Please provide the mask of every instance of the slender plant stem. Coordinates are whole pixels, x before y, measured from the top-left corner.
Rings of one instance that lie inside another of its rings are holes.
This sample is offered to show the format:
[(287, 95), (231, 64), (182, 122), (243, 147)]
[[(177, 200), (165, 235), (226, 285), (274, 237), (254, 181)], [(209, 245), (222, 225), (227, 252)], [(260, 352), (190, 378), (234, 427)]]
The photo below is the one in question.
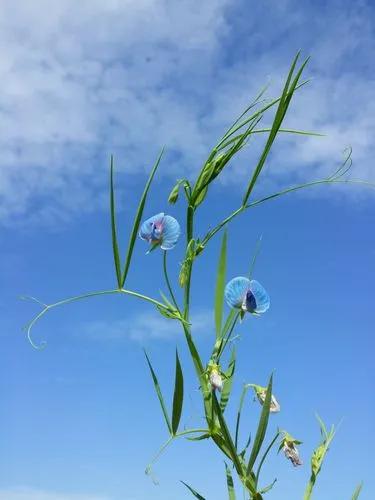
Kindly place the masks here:
[(167, 268), (167, 252), (168, 251), (164, 250), (163, 255), (163, 269), (164, 275), (168, 290), (172, 299), (174, 305), (179, 313), (180, 313), (180, 309), (179, 307), (172, 288), (169, 278)]
[[(187, 322), (189, 318), (190, 298), (190, 289), (192, 269), (193, 265), (193, 260), (187, 265), (187, 274), (185, 287), (184, 302), (184, 318)], [(187, 212), (187, 217), (186, 222), (187, 226), (186, 243), (186, 247), (187, 249), (190, 242), (193, 237), (194, 217), (194, 208), (190, 205), (188, 205)]]

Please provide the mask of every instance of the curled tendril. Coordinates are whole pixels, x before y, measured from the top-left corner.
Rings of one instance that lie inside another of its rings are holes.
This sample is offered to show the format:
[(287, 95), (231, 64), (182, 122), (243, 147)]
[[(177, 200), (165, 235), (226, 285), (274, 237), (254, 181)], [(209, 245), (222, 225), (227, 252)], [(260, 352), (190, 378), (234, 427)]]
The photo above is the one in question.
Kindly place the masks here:
[(35, 302), (44, 307), (48, 307), (49, 306), (38, 299), (32, 296), (24, 295), (21, 296), (19, 296), (19, 299), (22, 300), (29, 300)]
[(352, 167), (353, 163), (352, 156), (352, 147), (350, 146), (346, 148), (345, 149), (343, 153), (346, 154), (345, 158), (343, 162), (335, 172), (328, 177), (327, 176), (327, 181), (331, 181), (334, 182), (341, 178), (349, 172)]
[[(32, 329), (42, 316), (49, 310), (55, 307), (92, 297), (113, 294), (122, 294), (129, 295), (148, 302), (154, 305), (164, 312), (169, 312), (169, 306), (166, 305), (152, 298), (134, 291), (122, 288), (120, 289), (115, 289), (92, 292), (68, 298), (52, 304), (46, 304), (34, 297), (28, 296), (21, 296), (21, 300), (30, 300), (44, 307), (30, 322), (25, 325), (24, 330), (26, 330), (28, 340), (33, 347), (38, 350), (44, 349), (46, 345), (46, 341), (42, 341), (40, 344), (36, 344), (32, 339), (31, 335)], [(183, 318), (175, 317), (181, 321), (184, 322)]]
[(33, 327), (36, 323), (47, 311), (50, 307), (49, 305), (43, 304), (39, 301), (38, 300), (33, 298), (36, 302), (43, 305), (44, 307), (31, 321), (24, 326), (23, 330), (27, 331), (26, 332), (27, 338), (31, 345), (31, 346), (37, 350), (42, 350), (46, 347), (47, 343), (46, 341), (42, 341), (38, 344), (34, 342), (32, 338), (31, 333)]

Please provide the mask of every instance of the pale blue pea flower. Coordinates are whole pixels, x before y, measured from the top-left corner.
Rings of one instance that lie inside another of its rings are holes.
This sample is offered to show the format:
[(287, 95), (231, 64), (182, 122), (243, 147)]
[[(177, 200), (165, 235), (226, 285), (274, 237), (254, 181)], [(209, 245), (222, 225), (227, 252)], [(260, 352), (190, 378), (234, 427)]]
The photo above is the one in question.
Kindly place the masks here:
[(227, 302), (230, 307), (239, 309), (244, 312), (246, 311), (255, 314), (261, 314), (267, 311), (270, 306), (270, 299), (268, 294), (261, 284), (255, 280), (250, 280), (245, 277), (236, 277), (227, 283), (225, 290), (225, 297)]
[(160, 245), (161, 249), (166, 250), (170, 250), (175, 246), (180, 235), (180, 226), (177, 220), (171, 216), (160, 213), (143, 222), (141, 226), (139, 234), (140, 238), (150, 243), (152, 246), (151, 250)]

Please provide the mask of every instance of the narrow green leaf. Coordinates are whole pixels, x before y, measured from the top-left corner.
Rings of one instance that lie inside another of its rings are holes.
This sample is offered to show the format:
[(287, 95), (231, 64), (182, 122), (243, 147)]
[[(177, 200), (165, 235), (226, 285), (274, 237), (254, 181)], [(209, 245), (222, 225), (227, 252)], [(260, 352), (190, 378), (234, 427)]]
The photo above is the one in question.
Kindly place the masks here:
[(277, 481), (276, 477), (273, 482), (267, 486), (263, 488), (260, 492), (262, 494), (264, 494), (271, 490)]
[(230, 457), (232, 460), (238, 474), (241, 476), (243, 475), (243, 470), (241, 462), (238, 456), (231, 436), (221, 409), (215, 393), (213, 393), (213, 405), (214, 409), (219, 421), (220, 425), (220, 429), (226, 445), (230, 453)]
[(184, 391), (184, 386), (183, 375), (178, 355), (177, 348), (176, 351), (176, 361), (175, 384), (173, 400), (172, 423), (172, 430), (173, 434), (176, 434), (179, 424), (181, 416), (182, 410)]
[(226, 270), (227, 248), (227, 232), (225, 231), (223, 235), (220, 254), (218, 265), (215, 296), (215, 316), (216, 336), (217, 340), (221, 335), (221, 331), (223, 311), (224, 299), (224, 292), (226, 276)]
[(125, 283), (130, 265), (131, 260), (136, 238), (138, 233), (139, 225), (140, 225), (147, 196), (153, 179), (161, 160), (164, 150), (162, 149), (152, 169), (143, 192), (140, 200), (134, 221), (132, 230), (128, 246), (126, 258), (124, 266), (124, 270), (121, 279), (121, 288), (123, 288)]
[(226, 477), (228, 492), (228, 499), (231, 500), (236, 500), (236, 496), (235, 494), (233, 478), (229, 467), (228, 467), (227, 463), (225, 463), (226, 473)]
[(190, 486), (186, 483), (183, 481), (180, 482), (194, 495), (192, 496), (194, 496), (200, 500), (206, 500), (206, 499)]
[(299, 52), (298, 52), (291, 65), (284, 87), (275, 115), (268, 138), (262, 153), (248, 185), (243, 201), (243, 206), (245, 206), (261, 172), (263, 168), (274, 141), (283, 121), (294, 92), (296, 90), (298, 82), (304, 68), (308, 61), (308, 59), (303, 63), (292, 83), (290, 84), (299, 56)]
[(241, 415), (244, 402), (246, 394), (250, 387), (248, 384), (245, 384), (242, 391), (240, 399), (239, 407), (237, 413), (236, 423), (235, 436), (235, 445), (236, 449), (238, 449), (238, 445), (239, 431)]
[(351, 500), (358, 500), (360, 494), (363, 486), (363, 485), (362, 481), (357, 487), (354, 492), (352, 496)]
[(251, 452), (247, 468), (248, 475), (252, 470), (264, 440), (268, 424), (272, 392), (272, 386), (273, 376), (271, 375), (269, 383), (267, 389), (267, 391), (260, 418), (257, 430)]
[[(275, 436), (267, 448), (260, 461), (259, 464), (256, 475), (256, 481), (258, 485), (258, 483), (261, 470), (261, 469), (265, 461), (268, 454), (276, 442), (279, 437), (280, 433), (278, 430)], [(261, 492), (264, 493), (264, 491)]]
[(170, 433), (172, 434), (172, 427), (169, 419), (167, 410), (164, 401), (159, 383), (148, 356), (146, 352), (147, 351), (144, 351), (146, 358), (151, 374), (156, 392), (159, 400), (166, 424)]
[(114, 189), (114, 164), (113, 155), (111, 155), (110, 166), (110, 205), (111, 221), (112, 243), (114, 261), (117, 281), (118, 287), (121, 288), (121, 266), (119, 252), (119, 248), (117, 239), (116, 220), (115, 202)]
[(236, 361), (236, 353), (234, 348), (233, 348), (227, 372), (225, 372), (225, 378), (221, 395), (220, 402), (220, 406), (223, 413), (226, 407), (229, 400), (233, 382), (233, 378), (235, 369)]

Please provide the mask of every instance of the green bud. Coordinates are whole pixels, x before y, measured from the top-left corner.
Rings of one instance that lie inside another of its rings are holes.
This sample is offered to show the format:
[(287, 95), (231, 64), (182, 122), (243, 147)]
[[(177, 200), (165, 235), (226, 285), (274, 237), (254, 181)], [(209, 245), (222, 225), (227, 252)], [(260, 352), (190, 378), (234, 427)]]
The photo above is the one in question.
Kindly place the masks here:
[(176, 203), (178, 199), (180, 186), (183, 181), (184, 183), (184, 180), (179, 179), (176, 184), (171, 191), (168, 198), (168, 202), (171, 204), (175, 204)]
[(194, 239), (191, 239), (187, 247), (185, 258), (181, 265), (181, 267), (179, 275), (179, 283), (182, 288), (185, 287), (188, 275), (191, 265), (191, 264), (194, 259), (196, 255), (196, 243)]

